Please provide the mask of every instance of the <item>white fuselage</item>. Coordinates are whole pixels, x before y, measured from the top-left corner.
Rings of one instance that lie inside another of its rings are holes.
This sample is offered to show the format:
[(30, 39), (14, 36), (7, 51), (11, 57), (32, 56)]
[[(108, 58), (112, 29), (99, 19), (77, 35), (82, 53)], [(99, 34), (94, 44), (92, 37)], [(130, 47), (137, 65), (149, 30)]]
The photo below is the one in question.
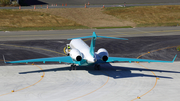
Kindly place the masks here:
[(86, 61), (90, 64), (97, 62), (96, 61), (95, 57), (90, 54), (90, 48), (83, 40), (79, 39), (73, 39), (72, 41), (71, 39), (70, 46), (72, 49), (76, 49), (80, 51), (83, 55), (83, 59), (88, 60)]

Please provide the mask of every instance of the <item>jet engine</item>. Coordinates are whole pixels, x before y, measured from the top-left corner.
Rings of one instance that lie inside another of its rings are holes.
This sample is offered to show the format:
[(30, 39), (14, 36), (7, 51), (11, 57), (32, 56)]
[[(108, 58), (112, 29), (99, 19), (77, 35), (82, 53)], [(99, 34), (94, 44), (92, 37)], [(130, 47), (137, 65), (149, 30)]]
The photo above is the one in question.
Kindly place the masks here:
[(100, 48), (97, 52), (98, 56), (104, 61), (107, 61), (109, 56), (108, 51), (106, 49), (102, 48)]
[(79, 50), (75, 49), (71, 49), (70, 52), (70, 57), (75, 60), (77, 61), (81, 61), (83, 57), (83, 55)]

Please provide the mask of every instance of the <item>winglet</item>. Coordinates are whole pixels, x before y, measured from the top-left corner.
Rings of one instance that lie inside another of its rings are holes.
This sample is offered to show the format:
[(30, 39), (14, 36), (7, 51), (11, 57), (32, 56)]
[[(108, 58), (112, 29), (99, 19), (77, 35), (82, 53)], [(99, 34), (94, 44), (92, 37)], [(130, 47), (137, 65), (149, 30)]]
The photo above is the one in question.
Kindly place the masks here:
[(172, 61), (172, 64), (174, 62), (177, 56), (177, 53)]
[(6, 63), (4, 55), (3, 56), (4, 63)]

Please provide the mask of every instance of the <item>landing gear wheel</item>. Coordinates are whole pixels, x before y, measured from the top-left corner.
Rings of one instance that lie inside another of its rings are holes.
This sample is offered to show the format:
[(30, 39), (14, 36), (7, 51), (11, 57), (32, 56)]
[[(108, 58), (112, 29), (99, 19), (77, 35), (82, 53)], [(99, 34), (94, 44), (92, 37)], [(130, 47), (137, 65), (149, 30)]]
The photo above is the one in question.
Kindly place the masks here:
[(71, 65), (71, 70), (73, 70), (73, 65)]
[(100, 70), (100, 65), (95, 65), (94, 68), (96, 70)]
[(100, 70), (100, 65), (97, 65), (97, 69)]
[(74, 65), (71, 65), (71, 70), (76, 70), (76, 65), (72, 64)]

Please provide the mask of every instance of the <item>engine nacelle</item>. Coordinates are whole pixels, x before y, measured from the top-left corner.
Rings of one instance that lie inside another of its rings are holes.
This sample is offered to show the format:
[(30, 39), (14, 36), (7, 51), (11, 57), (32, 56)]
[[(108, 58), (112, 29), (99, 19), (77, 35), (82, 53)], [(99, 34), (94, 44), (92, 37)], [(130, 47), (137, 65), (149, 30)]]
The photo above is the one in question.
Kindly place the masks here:
[(70, 52), (70, 57), (75, 60), (77, 61), (81, 61), (83, 57), (83, 55), (79, 50), (75, 49), (71, 49)]
[(109, 56), (108, 51), (106, 49), (102, 48), (100, 48), (97, 52), (98, 56), (104, 61), (107, 61)]

